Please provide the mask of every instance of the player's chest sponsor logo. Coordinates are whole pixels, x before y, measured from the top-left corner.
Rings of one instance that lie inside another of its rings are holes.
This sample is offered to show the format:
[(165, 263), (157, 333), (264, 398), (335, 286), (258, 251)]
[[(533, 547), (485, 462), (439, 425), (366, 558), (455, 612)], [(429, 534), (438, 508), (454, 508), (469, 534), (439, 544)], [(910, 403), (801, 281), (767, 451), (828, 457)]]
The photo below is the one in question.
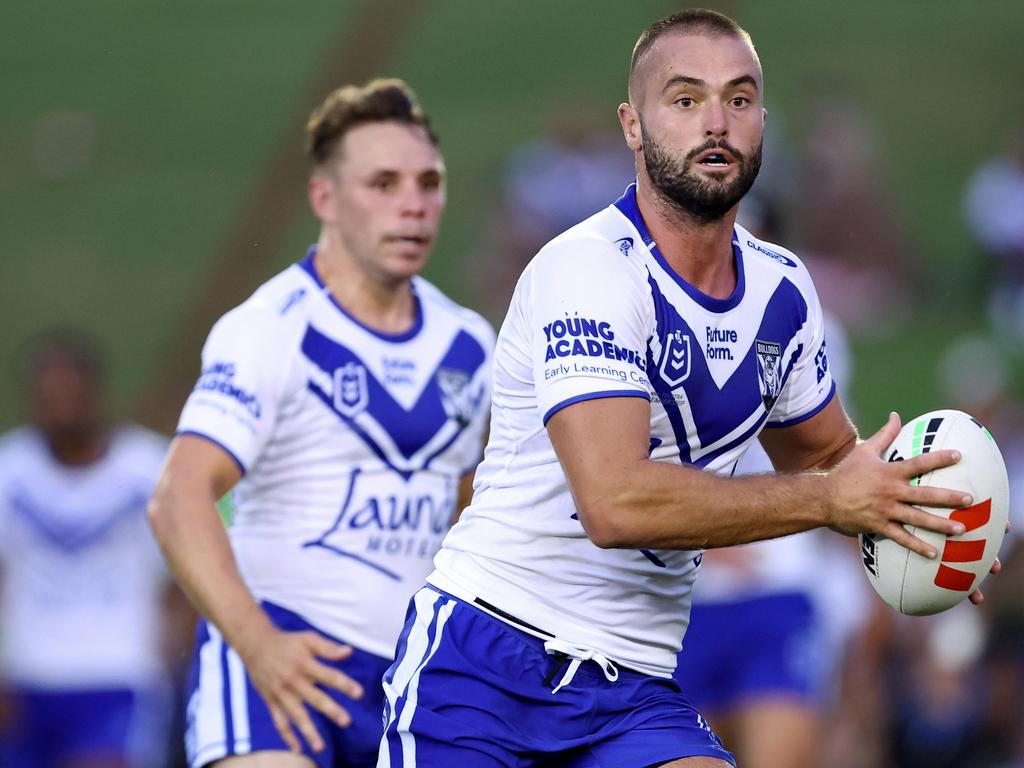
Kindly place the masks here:
[(416, 362), (412, 359), (396, 357), (390, 357), (384, 356), (382, 360), (382, 366), (384, 377), (383, 383), (387, 386), (414, 386), (416, 382)]
[(722, 360), (731, 361), (735, 360), (735, 349), (740, 337), (735, 329), (719, 327), (705, 327), (705, 346), (704, 351), (705, 359), (709, 361)]
[(677, 329), (668, 335), (662, 346), (662, 353), (659, 365), (659, 372), (663, 381), (671, 387), (679, 386), (689, 377), (691, 366), (691, 336)]
[(542, 329), (546, 342), (545, 363), (561, 358), (580, 357), (603, 358), (610, 361), (621, 362), (640, 370), (644, 370), (644, 357), (640, 352), (617, 343), (616, 334), (610, 323), (603, 320), (568, 315), (545, 325)]
[(754, 341), (757, 358), (759, 386), (762, 398), (766, 409), (770, 411), (778, 398), (781, 388), (781, 345), (775, 342), (758, 340)]
[(203, 368), (193, 391), (217, 394), (236, 401), (254, 419), (259, 419), (261, 415), (261, 406), (258, 397), (236, 381), (236, 363), (226, 361), (214, 361)]
[(352, 418), (366, 409), (369, 402), (369, 390), (365, 366), (354, 362), (350, 362), (334, 370), (334, 406), (337, 411), (348, 418)]

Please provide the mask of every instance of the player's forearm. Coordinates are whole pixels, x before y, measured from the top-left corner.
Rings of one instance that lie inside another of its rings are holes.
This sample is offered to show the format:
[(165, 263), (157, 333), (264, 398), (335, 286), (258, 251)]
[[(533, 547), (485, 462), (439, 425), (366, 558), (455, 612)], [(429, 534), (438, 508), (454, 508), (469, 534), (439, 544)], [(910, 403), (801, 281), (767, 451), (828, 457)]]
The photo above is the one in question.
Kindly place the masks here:
[(726, 478), (691, 468), (646, 460), (635, 464), (620, 482), (611, 484), (619, 489), (601, 499), (576, 499), (584, 526), (593, 541), (603, 548), (697, 549), (729, 546), (796, 533), (828, 524), (831, 499), (827, 477), (817, 472)]
[(149, 520), (166, 559), (180, 586), (198, 611), (215, 625), (231, 645), (243, 655), (246, 644), (255, 643), (273, 627), (248, 590), (238, 569), (227, 535), (216, 508), (213, 493), (198, 487), (183, 486), (163, 479), (159, 484), (150, 503), (148, 512)]

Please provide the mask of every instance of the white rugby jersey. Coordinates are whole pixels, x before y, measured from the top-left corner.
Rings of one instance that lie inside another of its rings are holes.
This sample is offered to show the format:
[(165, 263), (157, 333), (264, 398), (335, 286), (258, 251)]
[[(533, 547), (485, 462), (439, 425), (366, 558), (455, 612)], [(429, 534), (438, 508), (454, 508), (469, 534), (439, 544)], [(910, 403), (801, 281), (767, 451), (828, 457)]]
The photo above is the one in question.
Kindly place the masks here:
[(491, 436), (477, 477), (473, 502), (444, 542), (428, 581), (461, 597), (478, 598), (577, 647), (595, 651), (616, 662), (652, 675), (670, 676), (688, 620), (690, 591), (702, 553), (695, 551), (601, 550), (585, 534), (545, 426), (552, 414), (569, 405), (593, 398), (632, 396), (651, 400), (650, 455), (655, 459), (728, 474), (763, 427), (792, 425), (817, 413), (832, 397), (834, 387), (826, 362), (821, 311), (809, 275), (795, 256), (736, 227), (733, 246), (738, 281), (734, 293), (724, 300), (706, 296), (680, 278), (665, 261), (642, 222), (633, 185), (619, 201), (548, 243), (523, 272), (497, 341)]
[(91, 465), (76, 467), (62, 465), (53, 456), (43, 435), (33, 427), (19, 427), (0, 439), (0, 564), (2, 575), (0, 614), (3, 676), (21, 686), (64, 689), (147, 685), (160, 673), (160, 601), (167, 577), (144, 511), (166, 452), (166, 440), (139, 427), (123, 427), (112, 433), (106, 453)]
[(453, 303), (425, 279), (413, 280), (417, 319), (409, 332), (388, 336), (362, 325), (334, 300), (314, 271), (312, 248), (304, 260), (274, 277), (214, 326), (203, 350), (201, 375), (183, 410), (177, 432), (198, 434), (218, 444), (234, 458), (244, 475), (234, 491), (235, 518), (228, 533), (242, 574), (254, 596), (296, 612), (321, 630), (370, 653), (392, 656), (409, 598), (429, 573), (432, 559), (451, 523), (460, 477), (478, 464), (489, 405), (493, 331), (481, 317)]

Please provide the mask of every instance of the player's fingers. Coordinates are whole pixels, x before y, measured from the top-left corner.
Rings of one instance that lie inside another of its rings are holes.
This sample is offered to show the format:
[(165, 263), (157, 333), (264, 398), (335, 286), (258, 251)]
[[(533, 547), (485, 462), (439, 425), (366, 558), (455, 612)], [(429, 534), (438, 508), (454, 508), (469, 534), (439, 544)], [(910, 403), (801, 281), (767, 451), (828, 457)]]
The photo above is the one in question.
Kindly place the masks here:
[(329, 695), (321, 689), (311, 684), (303, 687), (301, 693), (306, 702), (342, 727), (347, 727), (352, 724), (352, 719), (348, 711), (341, 706)]
[(863, 442), (870, 445), (872, 452), (880, 456), (898, 435), (901, 428), (900, 418), (896, 412), (891, 412), (885, 424), (873, 435)]
[(984, 601), (984, 595), (980, 589), (973, 592), (969, 595), (969, 600), (972, 604), (977, 605), (981, 605)]
[(290, 720), (298, 729), (307, 743), (314, 752), (321, 752), (324, 748), (324, 744), (319, 732), (315, 726), (303, 701), (297, 697), (290, 695), (282, 699), (282, 704)]
[(964, 533), (966, 527), (961, 523), (948, 518), (930, 513), (915, 506), (901, 505), (899, 511), (893, 515), (893, 519), (906, 525), (918, 527), (923, 529), (940, 533), (946, 536), (955, 536)]
[(961, 458), (960, 452), (955, 450), (947, 449), (932, 452), (924, 453), (901, 462), (893, 462), (889, 465), (897, 472), (908, 479), (926, 474), (931, 471), (956, 464)]
[(341, 671), (320, 663), (317, 663), (309, 668), (310, 675), (316, 682), (328, 688), (337, 690), (354, 700), (360, 699), (364, 694), (363, 686), (355, 680)]
[(906, 503), (918, 506), (949, 508), (957, 508), (969, 506), (974, 502), (972, 496), (962, 491), (943, 488), (936, 488), (917, 486), (908, 486), (902, 496), (902, 500)]
[(317, 656), (334, 661), (338, 661), (343, 660), (351, 656), (353, 652), (351, 646), (339, 644), (328, 639), (314, 632), (307, 632), (303, 634), (309, 646)]
[(301, 753), (301, 747), (291, 727), (290, 721), (282, 709), (277, 705), (267, 701), (268, 707), (274, 727), (278, 732), (288, 747), (289, 751), (296, 753)]
[(884, 527), (880, 532), (882, 535), (886, 536), (905, 548), (930, 559), (934, 559), (937, 555), (937, 551), (932, 546), (920, 539), (912, 535), (901, 525), (895, 522), (891, 522)]
[(1001, 560), (997, 557), (994, 561), (990, 571), (991, 574), (996, 574), (1000, 573), (1002, 569), (1002, 565)]

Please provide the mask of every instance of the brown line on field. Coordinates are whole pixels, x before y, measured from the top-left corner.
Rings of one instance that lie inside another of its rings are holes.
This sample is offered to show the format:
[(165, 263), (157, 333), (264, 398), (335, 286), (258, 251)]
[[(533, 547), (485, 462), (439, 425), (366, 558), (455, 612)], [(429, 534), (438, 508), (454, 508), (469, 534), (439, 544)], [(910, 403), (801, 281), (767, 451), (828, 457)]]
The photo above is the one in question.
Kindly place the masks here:
[(414, 23), (430, 0), (376, 0), (360, 4), (329, 48), (327, 58), (316, 68), (316, 75), (310, 79), (304, 98), (297, 100), (301, 111), (286, 122), (295, 129), (285, 135), (256, 180), (246, 202), (217, 250), (217, 262), (208, 269), (194, 299), (183, 308), (181, 319), (155, 371), (133, 410), (139, 421), (162, 431), (173, 430), (179, 411), (198, 374), (200, 349), (213, 323), (228, 309), (240, 303), (268, 278), (292, 221), (305, 210), (307, 166), (302, 150), (302, 129), (309, 111), (332, 89), (348, 82), (361, 82), (379, 74), (412, 30)]

